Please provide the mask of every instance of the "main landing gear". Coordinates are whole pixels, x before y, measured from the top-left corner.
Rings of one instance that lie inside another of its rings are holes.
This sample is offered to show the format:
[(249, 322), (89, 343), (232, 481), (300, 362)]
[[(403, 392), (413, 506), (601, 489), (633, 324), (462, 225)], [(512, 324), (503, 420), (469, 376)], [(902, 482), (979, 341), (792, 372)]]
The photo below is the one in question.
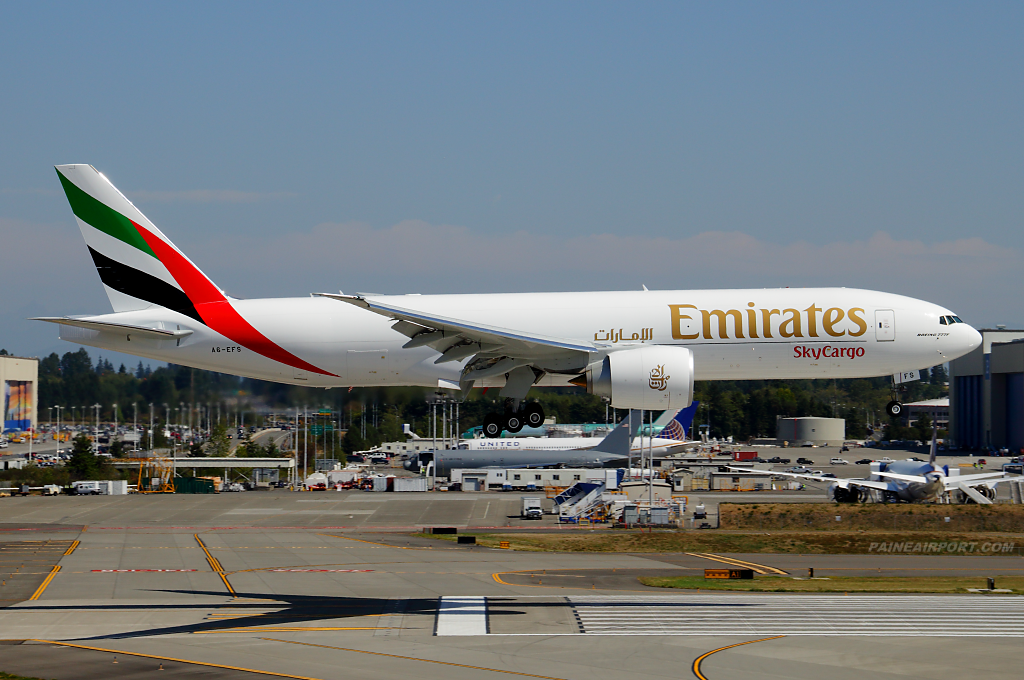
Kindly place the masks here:
[(507, 399), (503, 414), (490, 413), (485, 416), (483, 427), (483, 434), (489, 438), (499, 438), (503, 431), (518, 433), (525, 427), (539, 427), (544, 423), (545, 415), (542, 407), (535, 402), (527, 404), (521, 403), (518, 409), (513, 408), (514, 399)]

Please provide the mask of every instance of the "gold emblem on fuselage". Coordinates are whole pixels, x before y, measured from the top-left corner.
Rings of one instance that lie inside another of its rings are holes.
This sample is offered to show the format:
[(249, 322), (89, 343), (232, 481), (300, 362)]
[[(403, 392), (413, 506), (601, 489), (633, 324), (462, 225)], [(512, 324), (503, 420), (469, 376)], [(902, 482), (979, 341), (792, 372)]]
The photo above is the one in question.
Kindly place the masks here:
[(651, 389), (661, 391), (666, 390), (668, 381), (671, 377), (665, 374), (664, 365), (659, 365), (650, 371), (649, 385)]

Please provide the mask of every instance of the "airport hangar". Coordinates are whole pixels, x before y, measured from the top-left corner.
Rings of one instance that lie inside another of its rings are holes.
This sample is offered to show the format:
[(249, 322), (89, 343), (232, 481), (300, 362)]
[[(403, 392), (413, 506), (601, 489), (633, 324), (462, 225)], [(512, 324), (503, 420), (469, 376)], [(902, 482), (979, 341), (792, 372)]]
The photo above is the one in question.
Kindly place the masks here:
[(1005, 447), (1016, 453), (1024, 447), (1024, 330), (979, 329), (983, 339), (980, 346), (968, 354), (949, 363), (950, 410), (950, 439), (955, 446), (968, 449), (1001, 448)]

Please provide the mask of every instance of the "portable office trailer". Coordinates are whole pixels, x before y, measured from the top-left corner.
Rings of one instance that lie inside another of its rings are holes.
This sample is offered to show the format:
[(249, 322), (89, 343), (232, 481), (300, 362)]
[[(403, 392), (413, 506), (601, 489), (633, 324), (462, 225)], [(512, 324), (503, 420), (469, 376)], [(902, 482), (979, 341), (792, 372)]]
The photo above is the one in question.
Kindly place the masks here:
[(394, 483), (393, 490), (396, 492), (427, 492), (427, 477), (394, 477)]
[(580, 482), (603, 483), (608, 490), (616, 490), (624, 474), (623, 470), (608, 468), (518, 468), (508, 469), (486, 468), (474, 468), (470, 469), (453, 469), (450, 473), (450, 482), (461, 483), (464, 491), (485, 491), (491, 489), (519, 490), (552, 487), (568, 487)]

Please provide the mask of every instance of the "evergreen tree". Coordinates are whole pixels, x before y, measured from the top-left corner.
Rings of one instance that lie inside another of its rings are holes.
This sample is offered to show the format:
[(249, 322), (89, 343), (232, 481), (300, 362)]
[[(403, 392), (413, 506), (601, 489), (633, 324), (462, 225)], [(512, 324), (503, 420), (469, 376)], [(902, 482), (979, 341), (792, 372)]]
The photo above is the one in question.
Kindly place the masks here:
[(118, 439), (110, 443), (109, 452), (113, 458), (121, 458), (125, 455), (127, 448), (123, 440)]
[(206, 457), (207, 454), (204, 448), (203, 444), (193, 441), (189, 446), (189, 457)]
[(80, 434), (74, 440), (71, 455), (65, 466), (74, 478), (81, 479), (96, 478), (99, 474), (101, 468), (100, 463), (93, 451), (92, 441), (84, 434)]
[(209, 456), (214, 457), (227, 457), (230, 453), (231, 443), (227, 433), (227, 428), (222, 424), (218, 423), (214, 428), (210, 438), (206, 445)]

